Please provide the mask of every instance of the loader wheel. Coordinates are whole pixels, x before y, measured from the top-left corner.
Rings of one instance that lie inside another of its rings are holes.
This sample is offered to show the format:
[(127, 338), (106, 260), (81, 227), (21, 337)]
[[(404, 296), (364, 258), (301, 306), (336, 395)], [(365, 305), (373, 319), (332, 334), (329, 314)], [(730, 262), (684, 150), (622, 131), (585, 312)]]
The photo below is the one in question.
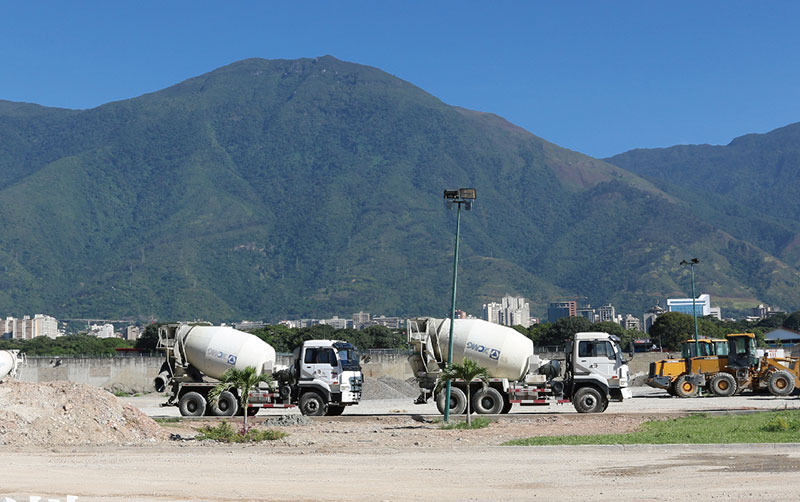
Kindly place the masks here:
[(573, 405), (578, 413), (598, 413), (604, 411), (607, 406), (607, 402), (604, 396), (596, 389), (592, 387), (582, 387), (577, 391), (573, 397)]
[(211, 413), (216, 416), (233, 416), (237, 414), (239, 406), (238, 405), (238, 401), (232, 393), (228, 391), (221, 392), (216, 406), (211, 406)]
[(792, 393), (795, 387), (795, 381), (792, 374), (785, 370), (780, 370), (773, 372), (768, 381), (768, 388), (771, 394), (777, 396), (786, 396)]
[(669, 395), (673, 397), (676, 397), (677, 395), (675, 388), (675, 381), (671, 382), (667, 389), (666, 389)]
[(502, 395), (495, 388), (489, 387), (488, 387), (477, 390), (472, 398), (472, 409), (479, 414), (500, 414), (505, 404)]
[(734, 377), (730, 373), (721, 372), (713, 376), (709, 384), (710, 391), (716, 396), (723, 397), (728, 397), (734, 395), (737, 390), (737, 383)]
[(181, 397), (178, 405), (181, 416), (204, 416), (206, 409), (206, 399), (200, 394), (196, 392), (188, 392)]
[(687, 398), (696, 396), (698, 394), (699, 390), (698, 386), (689, 379), (689, 375), (681, 375), (675, 382), (674, 386), (675, 390), (676, 396), (683, 398)]
[(305, 392), (300, 399), (299, 405), (302, 415), (307, 416), (324, 416), (327, 411), (327, 405), (321, 395), (314, 391)]
[[(451, 387), (450, 406), (449, 414), (456, 415), (460, 415), (465, 413), (467, 402), (465, 393), (460, 389), (456, 387)], [(436, 397), (436, 401), (437, 407), (440, 413), (444, 414), (445, 408), (445, 400), (446, 392), (443, 388)]]

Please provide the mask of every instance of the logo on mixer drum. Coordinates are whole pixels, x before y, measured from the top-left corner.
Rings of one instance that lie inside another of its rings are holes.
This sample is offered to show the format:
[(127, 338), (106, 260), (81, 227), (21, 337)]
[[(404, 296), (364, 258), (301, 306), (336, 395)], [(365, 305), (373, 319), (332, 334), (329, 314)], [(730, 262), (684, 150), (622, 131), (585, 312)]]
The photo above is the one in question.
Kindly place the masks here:
[(490, 349), (489, 354), (489, 358), (494, 360), (498, 360), (500, 355), (500, 351), (497, 349)]
[(237, 358), (238, 357), (232, 354), (228, 356), (227, 360), (228, 364), (233, 365), (235, 365)]

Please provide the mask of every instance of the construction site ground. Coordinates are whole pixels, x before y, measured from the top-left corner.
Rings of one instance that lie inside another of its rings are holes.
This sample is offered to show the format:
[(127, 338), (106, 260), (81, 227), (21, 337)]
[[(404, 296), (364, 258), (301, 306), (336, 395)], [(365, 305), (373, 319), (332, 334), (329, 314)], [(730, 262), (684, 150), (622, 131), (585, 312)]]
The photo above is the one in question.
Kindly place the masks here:
[[(207, 501), (280, 500), (308, 501), (495, 500), (796, 500), (800, 483), (800, 444), (764, 444), (633, 446), (507, 447), (499, 445), (506, 440), (540, 435), (609, 433), (632, 431), (644, 420), (669, 418), (699, 411), (715, 413), (800, 408), (800, 399), (745, 394), (729, 398), (678, 399), (648, 388), (634, 388), (636, 398), (622, 403), (611, 403), (605, 414), (576, 414), (570, 405), (547, 408), (519, 408), (484, 429), (468, 431), (440, 430), (434, 405), (414, 406), (411, 398), (369, 399), (346, 411), (344, 417), (307, 419), (294, 410), (271, 410), (250, 419), (255, 426), (279, 429), (289, 433), (285, 439), (254, 445), (233, 445), (187, 439), (202, 425), (219, 423), (217, 419), (162, 421), (164, 436), (102, 444), (38, 444), (18, 442), (0, 446), (0, 497), (29, 501), (29, 496), (66, 500), (67, 495), (77, 496), (79, 501)], [(157, 406), (166, 398), (155, 394), (119, 399), (151, 416), (177, 416), (176, 409)], [(171, 434), (187, 440), (164, 439)], [(122, 404), (119, 412), (130, 414)]]

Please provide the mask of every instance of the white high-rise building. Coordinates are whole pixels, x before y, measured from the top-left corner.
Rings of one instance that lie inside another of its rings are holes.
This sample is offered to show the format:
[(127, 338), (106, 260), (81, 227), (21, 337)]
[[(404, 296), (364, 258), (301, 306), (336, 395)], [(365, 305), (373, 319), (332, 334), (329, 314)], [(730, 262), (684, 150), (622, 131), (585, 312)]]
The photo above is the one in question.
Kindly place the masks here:
[(487, 321), (497, 324), (500, 324), (500, 317), (501, 303), (492, 302), (483, 305), (482, 312), (482, 318)]
[(530, 305), (524, 297), (516, 297), (507, 295), (501, 300), (502, 306), (501, 312), (503, 313), (501, 323), (508, 326), (520, 325), (526, 328), (530, 326)]

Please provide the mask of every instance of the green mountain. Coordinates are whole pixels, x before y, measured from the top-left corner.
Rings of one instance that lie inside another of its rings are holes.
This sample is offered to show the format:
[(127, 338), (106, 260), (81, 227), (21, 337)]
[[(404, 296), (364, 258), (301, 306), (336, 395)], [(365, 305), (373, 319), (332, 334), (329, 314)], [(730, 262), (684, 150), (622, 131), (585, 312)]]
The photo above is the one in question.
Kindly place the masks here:
[(756, 296), (790, 307), (794, 304), (782, 295), (770, 295), (769, 286), (775, 278), (797, 277), (800, 266), (800, 200), (797, 196), (797, 186), (800, 179), (800, 122), (763, 134), (751, 134), (737, 138), (725, 146), (699, 145), (684, 145), (661, 149), (641, 149), (627, 152), (605, 160), (642, 176), (676, 199), (696, 217), (739, 240), (748, 242), (761, 252), (737, 264), (753, 289)]
[[(238, 62), (155, 93), (86, 110), (55, 109), (0, 101), (0, 314), (46, 312), (61, 317), (120, 317), (227, 320), (346, 315), (361, 310), (390, 315), (444, 314), (449, 308), (455, 212), (444, 210), (443, 188), (476, 187), (479, 196), (473, 210), (462, 215), (462, 255), (459, 279), (459, 307), (478, 314), (481, 304), (507, 293), (528, 296), (540, 314), (548, 302), (566, 296), (593, 303), (610, 302), (632, 312), (669, 295), (687, 294), (688, 274), (676, 264), (685, 256), (698, 256), (715, 264), (702, 270), (718, 295), (745, 301), (800, 305), (797, 264), (780, 261), (771, 250), (725, 230), (695, 212), (687, 200), (628, 170), (551, 144), (493, 115), (452, 107), (416, 87), (379, 70), (326, 57), (291, 61), (252, 59)], [(735, 198), (718, 196), (736, 208)]]

